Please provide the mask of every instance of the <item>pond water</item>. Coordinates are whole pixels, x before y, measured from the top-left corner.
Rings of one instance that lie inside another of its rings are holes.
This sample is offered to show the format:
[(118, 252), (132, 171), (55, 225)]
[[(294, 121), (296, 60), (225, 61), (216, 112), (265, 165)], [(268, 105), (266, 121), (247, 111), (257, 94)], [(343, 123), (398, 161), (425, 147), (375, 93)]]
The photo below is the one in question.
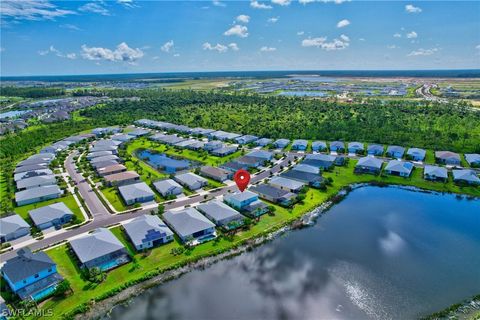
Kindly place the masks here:
[(110, 317), (115, 319), (297, 319), (412, 319), (437, 311), (480, 292), (480, 200), (457, 199), (454, 195), (429, 194), (397, 188), (362, 187), (350, 193), (344, 201), (330, 209), (328, 213), (320, 217), (314, 227), (290, 232), (241, 256), (222, 261), (204, 270), (197, 270), (146, 292), (133, 300), (129, 306), (117, 306)]
[(188, 169), (191, 165), (190, 161), (184, 160), (180, 160), (172, 158), (164, 154), (160, 153), (155, 153), (145, 150), (138, 153), (139, 158), (144, 160), (148, 162), (152, 166), (156, 168), (164, 171), (167, 173), (175, 173), (175, 172)]
[(327, 96), (327, 94), (323, 92), (311, 91), (283, 91), (278, 95), (287, 96), (298, 96), (303, 97), (301, 96), (310, 97), (323, 97)]

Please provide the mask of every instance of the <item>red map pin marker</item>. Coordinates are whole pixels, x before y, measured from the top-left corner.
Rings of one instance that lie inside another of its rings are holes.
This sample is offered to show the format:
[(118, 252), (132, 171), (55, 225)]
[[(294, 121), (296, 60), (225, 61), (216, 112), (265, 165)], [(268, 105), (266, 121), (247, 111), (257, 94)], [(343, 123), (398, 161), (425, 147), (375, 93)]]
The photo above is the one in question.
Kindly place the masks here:
[(247, 187), (250, 180), (250, 175), (248, 171), (241, 169), (234, 174), (234, 181), (236, 182), (237, 186), (242, 193), (246, 188)]

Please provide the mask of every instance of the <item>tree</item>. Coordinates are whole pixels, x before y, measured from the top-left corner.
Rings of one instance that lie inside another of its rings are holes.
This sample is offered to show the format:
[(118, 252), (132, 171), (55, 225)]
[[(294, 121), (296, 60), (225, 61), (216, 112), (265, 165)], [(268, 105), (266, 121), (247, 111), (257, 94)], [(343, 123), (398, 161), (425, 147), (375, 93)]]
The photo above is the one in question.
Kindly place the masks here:
[(69, 281), (65, 279), (62, 281), (57, 285), (53, 294), (57, 297), (61, 297), (67, 295), (71, 290), (71, 286)]

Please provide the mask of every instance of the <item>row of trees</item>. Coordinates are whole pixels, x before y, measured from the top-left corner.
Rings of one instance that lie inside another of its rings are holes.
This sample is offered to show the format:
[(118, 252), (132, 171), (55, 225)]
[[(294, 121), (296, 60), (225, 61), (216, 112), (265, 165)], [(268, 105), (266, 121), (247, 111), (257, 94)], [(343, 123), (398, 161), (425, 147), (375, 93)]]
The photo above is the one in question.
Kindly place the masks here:
[(5, 87), (0, 87), (0, 95), (4, 96), (8, 96), (28, 98), (40, 98), (61, 96), (65, 95), (65, 89), (61, 88), (55, 88), (33, 87), (20, 87), (9, 86)]

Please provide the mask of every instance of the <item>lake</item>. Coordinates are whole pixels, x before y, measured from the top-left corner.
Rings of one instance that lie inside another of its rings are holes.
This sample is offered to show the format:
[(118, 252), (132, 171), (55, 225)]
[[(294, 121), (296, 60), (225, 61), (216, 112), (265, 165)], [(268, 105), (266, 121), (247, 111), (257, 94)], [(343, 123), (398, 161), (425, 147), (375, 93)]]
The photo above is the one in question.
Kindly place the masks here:
[(139, 158), (145, 160), (152, 166), (167, 173), (172, 174), (182, 170), (185, 170), (191, 167), (191, 162), (181, 159), (182, 160), (172, 158), (162, 153), (158, 153), (152, 152), (148, 150), (144, 150), (138, 153)]
[(290, 232), (241, 256), (222, 261), (204, 270), (196, 270), (168, 283), (152, 289), (133, 299), (130, 305), (116, 307), (110, 316), (114, 319), (247, 319), (411, 319), (437, 311), (480, 292), (480, 200), (458, 199), (453, 195), (423, 193), (397, 188), (362, 187), (351, 192), (346, 199), (321, 216), (313, 227)]
[(327, 96), (327, 94), (323, 92), (309, 91), (283, 91), (278, 95), (284, 96), (288, 96), (307, 97), (323, 97)]

